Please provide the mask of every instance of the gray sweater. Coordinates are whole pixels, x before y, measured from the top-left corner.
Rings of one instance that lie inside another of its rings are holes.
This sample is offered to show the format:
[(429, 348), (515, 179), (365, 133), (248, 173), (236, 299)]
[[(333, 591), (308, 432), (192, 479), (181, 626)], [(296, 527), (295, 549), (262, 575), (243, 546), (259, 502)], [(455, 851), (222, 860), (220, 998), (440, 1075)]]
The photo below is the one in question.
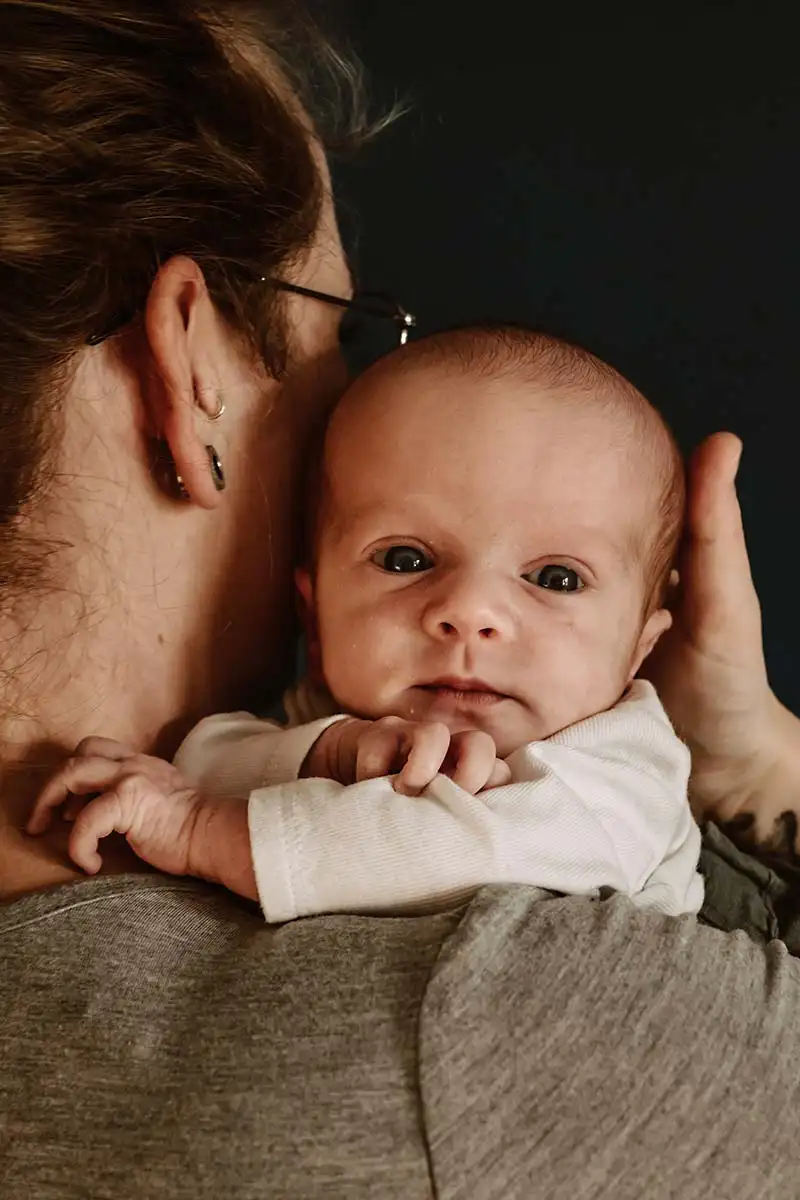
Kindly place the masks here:
[(547, 899), (523, 887), (486, 888), (460, 910), (422, 918), (324, 917), (268, 928), (256, 909), (202, 883), (133, 875), (79, 883), (0, 907), (0, 1197), (4, 1200), (267, 1200), (317, 1197), (440, 1200), (759, 1200), (800, 1196), (800, 966), (778, 941), (762, 948), (743, 934), (723, 934), (695, 923), (636, 911), (627, 900)]

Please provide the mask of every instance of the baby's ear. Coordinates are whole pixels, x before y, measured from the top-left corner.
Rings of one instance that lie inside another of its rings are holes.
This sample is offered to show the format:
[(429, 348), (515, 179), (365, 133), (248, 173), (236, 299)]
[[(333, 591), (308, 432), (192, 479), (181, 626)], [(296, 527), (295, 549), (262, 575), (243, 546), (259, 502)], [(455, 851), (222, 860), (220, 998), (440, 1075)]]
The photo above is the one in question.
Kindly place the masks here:
[(295, 580), (298, 596), (298, 607), (306, 643), (307, 665), (307, 673), (312, 683), (323, 684), (321, 653), (313, 581), (310, 571), (305, 566), (295, 570)]
[(669, 630), (672, 624), (672, 615), (667, 608), (659, 608), (650, 615), (643, 628), (633, 655), (628, 682), (631, 682), (638, 672), (642, 664), (654, 648), (660, 637)]

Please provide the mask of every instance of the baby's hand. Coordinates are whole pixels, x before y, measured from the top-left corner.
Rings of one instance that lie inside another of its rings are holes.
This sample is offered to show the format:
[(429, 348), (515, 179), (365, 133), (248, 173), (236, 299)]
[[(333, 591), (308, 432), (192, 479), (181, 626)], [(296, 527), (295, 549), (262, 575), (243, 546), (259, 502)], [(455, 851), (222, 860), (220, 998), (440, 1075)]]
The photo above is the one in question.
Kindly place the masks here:
[(452, 734), (445, 724), (428, 721), (412, 721), (390, 716), (373, 722), (354, 719), (338, 722), (323, 733), (309, 756), (303, 772), (306, 777), (316, 774), (336, 779), (344, 785), (395, 774), (394, 789), (405, 795), (418, 795), (441, 773), (449, 775), (464, 790), (475, 794), (487, 788), (504, 785), (510, 781), (510, 771), (506, 764), (497, 758), (495, 743), (489, 734), (474, 730)]
[(65, 820), (74, 822), (69, 841), (69, 853), (74, 862), (92, 876), (100, 870), (102, 861), (98, 848), (99, 841), (114, 832), (122, 833), (136, 854), (157, 869), (173, 875), (200, 874), (192, 862), (192, 838), (203, 804), (200, 794), (189, 786), (177, 770), (164, 760), (132, 752), (121, 744), (106, 738), (92, 737), (80, 743), (74, 754), (49, 782), (37, 800), (27, 826), (28, 834), (42, 834), (50, 825), (54, 811), (62, 807)]

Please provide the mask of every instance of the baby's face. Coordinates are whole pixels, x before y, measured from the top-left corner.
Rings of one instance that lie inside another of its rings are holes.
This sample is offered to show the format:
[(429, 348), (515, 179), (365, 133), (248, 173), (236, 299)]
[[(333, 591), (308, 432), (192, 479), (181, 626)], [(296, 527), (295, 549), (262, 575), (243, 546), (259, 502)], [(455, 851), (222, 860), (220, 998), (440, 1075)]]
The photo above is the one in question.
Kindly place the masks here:
[(646, 531), (656, 519), (655, 504), (629, 438), (600, 411), (583, 409), (511, 378), (495, 382), (420, 367), (410, 373), (374, 372), (354, 388), (333, 419), (326, 452), (327, 497), (324, 501), (314, 580), (300, 581), (316, 627), (323, 680), (342, 709), (372, 720), (387, 715), (443, 721), (453, 732), (477, 728), (493, 735), (500, 756), (615, 704), (669, 618), (662, 610), (643, 622)]

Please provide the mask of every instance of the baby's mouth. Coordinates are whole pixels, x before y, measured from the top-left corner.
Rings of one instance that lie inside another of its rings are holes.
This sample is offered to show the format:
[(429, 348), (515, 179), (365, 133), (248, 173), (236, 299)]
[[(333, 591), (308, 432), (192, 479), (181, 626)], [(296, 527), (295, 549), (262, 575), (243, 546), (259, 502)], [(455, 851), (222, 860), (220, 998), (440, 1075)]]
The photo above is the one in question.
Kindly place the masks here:
[(495, 704), (510, 698), (507, 694), (500, 692), (485, 681), (474, 678), (465, 678), (448, 676), (418, 685), (420, 689), (435, 697), (436, 701), (459, 707), (476, 707)]

